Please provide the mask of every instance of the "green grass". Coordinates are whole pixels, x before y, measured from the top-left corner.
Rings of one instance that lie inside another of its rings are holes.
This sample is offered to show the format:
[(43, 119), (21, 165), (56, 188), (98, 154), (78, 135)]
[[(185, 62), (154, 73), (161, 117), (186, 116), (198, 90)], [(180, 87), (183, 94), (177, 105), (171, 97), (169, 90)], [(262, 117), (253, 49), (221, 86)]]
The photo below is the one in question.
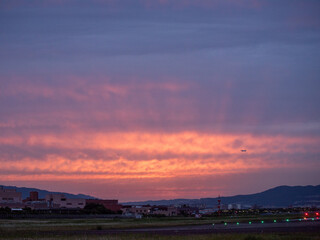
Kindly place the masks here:
[(15, 240), (19, 239), (32, 240), (51, 240), (60, 239), (64, 240), (68, 239), (73, 240), (152, 240), (150, 239), (159, 240), (235, 240), (233, 239), (240, 240), (319, 240), (320, 238), (317, 234), (299, 234), (295, 233), (289, 234), (214, 234), (192, 235), (187, 236), (185, 235), (168, 235), (146, 234), (137, 234), (121, 233), (123, 234), (101, 235), (103, 236), (95, 235), (86, 235), (82, 236), (76, 235), (72, 236), (68, 235), (42, 236), (29, 236), (27, 235), (13, 236), (5, 238), (0, 237), (0, 239), (8, 239)]
[(248, 223), (249, 221), (254, 222), (262, 222), (260, 221), (268, 222), (272, 222), (275, 220), (278, 222), (284, 221), (287, 219), (295, 219), (302, 218), (301, 214), (297, 214), (295, 215), (269, 215), (263, 216), (259, 215), (247, 216), (231, 216), (225, 217), (211, 218), (207, 218), (209, 219), (215, 224), (223, 222), (234, 223), (238, 222), (243, 223)]
[(15, 230), (15, 231), (22, 230), (35, 230), (40, 229), (43, 231), (51, 231), (60, 230), (64, 231), (69, 230), (91, 230), (96, 228), (97, 225), (104, 229), (113, 229), (145, 227), (153, 227), (172, 226), (187, 225), (204, 224), (208, 224), (212, 223), (212, 219), (207, 219), (201, 220), (193, 218), (151, 218), (149, 219), (145, 218), (143, 219), (79, 219), (63, 219), (29, 220), (0, 220), (0, 230), (6, 231)]
[[(105, 239), (116, 240), (139, 239), (170, 239), (174, 240), (191, 239), (197, 240), (216, 239), (218, 240), (223, 239), (258, 240), (267, 240), (271, 239), (280, 240), (294, 239), (299, 240), (320, 240), (316, 233), (299, 234), (295, 233), (281, 234), (255, 234), (251, 235), (245, 234), (209, 234), (185, 236), (177, 235), (164, 235), (128, 233), (122, 233), (103, 235), (99, 234), (99, 230), (140, 228), (174, 226), (191, 225), (219, 223), (223, 222), (248, 222), (249, 220), (256, 221), (273, 221), (273, 219), (284, 220), (287, 216), (262, 216), (258, 217), (231, 217), (205, 218), (197, 219), (189, 217), (154, 218), (134, 219), (84, 219), (52, 219), (38, 220), (34, 219), (14, 220), (0, 220), (0, 239), (35, 239), (39, 240), (46, 239), (78, 239), (83, 240), (88, 239), (99, 240)], [(94, 234), (91, 231), (89, 235), (85, 235), (87, 230), (96, 230)]]

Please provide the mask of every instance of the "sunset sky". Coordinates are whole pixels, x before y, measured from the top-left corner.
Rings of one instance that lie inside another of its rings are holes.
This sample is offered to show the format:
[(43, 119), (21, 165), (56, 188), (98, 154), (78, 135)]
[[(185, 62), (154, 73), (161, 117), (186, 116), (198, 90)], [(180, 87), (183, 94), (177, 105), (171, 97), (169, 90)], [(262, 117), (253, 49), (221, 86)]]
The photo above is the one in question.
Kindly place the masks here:
[(0, 0), (0, 184), (86, 194), (101, 198), (125, 201), (226, 196), (259, 192), (280, 185), (320, 185), (320, 1), (314, 0), (81, 0)]

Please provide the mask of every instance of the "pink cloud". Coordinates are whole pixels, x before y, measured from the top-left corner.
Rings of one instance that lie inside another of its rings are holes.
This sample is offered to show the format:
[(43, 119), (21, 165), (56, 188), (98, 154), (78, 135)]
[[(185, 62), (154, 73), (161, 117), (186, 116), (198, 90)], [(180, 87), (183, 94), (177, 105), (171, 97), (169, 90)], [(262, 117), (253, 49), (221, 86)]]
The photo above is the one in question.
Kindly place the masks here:
[[(1, 170), (0, 175), (0, 181), (18, 180), (33, 181), (78, 181), (84, 178), (91, 181), (95, 180), (106, 181), (117, 180), (125, 183), (129, 179), (144, 179), (148, 181), (172, 178), (186, 179), (190, 177), (208, 177), (215, 175), (245, 174), (247, 172), (268, 171), (274, 169), (295, 169), (306, 168), (306, 162), (296, 161), (294, 155), (308, 156), (312, 154), (318, 155), (317, 146), (319, 142), (318, 138), (275, 136), (267, 136), (208, 134), (196, 132), (164, 133), (148, 132), (64, 132), (66, 133), (42, 134), (33, 134), (26, 136), (0, 137), (0, 145), (12, 146), (18, 148), (23, 147), (32, 151), (33, 147), (37, 151), (44, 152), (44, 156), (37, 157), (24, 154), (20, 159), (10, 160), (7, 155), (0, 155)], [(318, 168), (318, 163), (310, 158), (307, 164), (309, 170)], [(235, 146), (234, 142), (241, 139), (241, 146)], [(248, 150), (245, 154), (240, 151), (243, 147)], [(49, 149), (57, 149), (57, 152), (50, 152)], [(100, 152), (96, 155), (96, 151)]]

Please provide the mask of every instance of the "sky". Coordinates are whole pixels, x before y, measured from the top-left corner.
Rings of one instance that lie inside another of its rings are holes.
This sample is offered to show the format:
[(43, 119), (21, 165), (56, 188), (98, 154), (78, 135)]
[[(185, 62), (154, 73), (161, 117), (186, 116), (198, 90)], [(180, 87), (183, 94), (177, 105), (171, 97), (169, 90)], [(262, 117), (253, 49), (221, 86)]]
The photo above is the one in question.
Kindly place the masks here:
[(130, 201), (227, 196), (260, 192), (279, 185), (320, 185), (320, 66), (320, 1), (316, 0), (120, 0), (1, 0), (0, 5), (0, 184), (86, 194), (105, 199), (117, 199), (121, 202)]

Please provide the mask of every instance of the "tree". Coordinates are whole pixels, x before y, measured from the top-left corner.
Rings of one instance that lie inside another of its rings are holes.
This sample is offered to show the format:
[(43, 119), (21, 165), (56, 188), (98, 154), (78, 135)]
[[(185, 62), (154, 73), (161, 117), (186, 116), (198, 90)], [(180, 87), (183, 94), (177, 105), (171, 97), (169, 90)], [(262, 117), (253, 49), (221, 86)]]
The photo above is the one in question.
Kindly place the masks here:
[(85, 213), (92, 214), (114, 214), (114, 212), (106, 208), (101, 204), (94, 203), (90, 203), (86, 205), (83, 210)]

